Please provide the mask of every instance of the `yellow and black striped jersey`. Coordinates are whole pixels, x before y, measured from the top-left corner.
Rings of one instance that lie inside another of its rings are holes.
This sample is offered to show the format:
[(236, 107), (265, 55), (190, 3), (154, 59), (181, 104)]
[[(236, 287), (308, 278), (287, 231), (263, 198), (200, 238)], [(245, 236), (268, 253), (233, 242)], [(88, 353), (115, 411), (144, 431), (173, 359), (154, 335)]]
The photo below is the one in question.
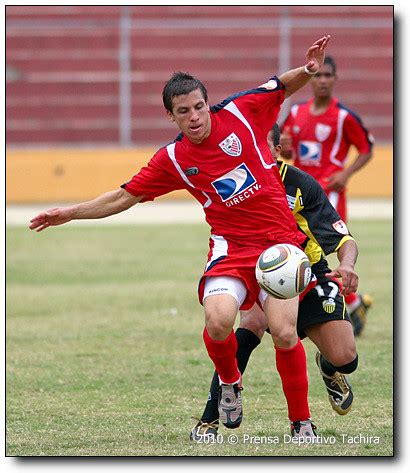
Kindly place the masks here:
[(303, 248), (312, 265), (312, 269), (318, 277), (328, 267), (324, 256), (337, 251), (344, 242), (353, 239), (346, 225), (329, 201), (325, 193), (319, 184), (313, 177), (293, 166), (278, 160), (279, 171), (285, 187), (288, 202), (299, 228), (308, 238)]

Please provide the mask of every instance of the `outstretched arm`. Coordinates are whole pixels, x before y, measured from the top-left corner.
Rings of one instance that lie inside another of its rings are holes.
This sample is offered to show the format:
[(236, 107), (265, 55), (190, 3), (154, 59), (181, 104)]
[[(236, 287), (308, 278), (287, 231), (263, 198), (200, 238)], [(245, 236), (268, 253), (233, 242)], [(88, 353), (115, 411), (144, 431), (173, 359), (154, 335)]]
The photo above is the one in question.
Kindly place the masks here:
[(338, 249), (337, 255), (340, 263), (338, 267), (331, 272), (326, 274), (327, 277), (334, 278), (341, 278), (342, 280), (343, 289), (342, 293), (346, 295), (357, 291), (359, 278), (354, 269), (358, 254), (358, 249), (354, 240), (348, 240)]
[(39, 214), (30, 220), (29, 228), (38, 232), (43, 230), (51, 226), (56, 226), (64, 224), (77, 219), (97, 219), (107, 217), (121, 212), (129, 208), (142, 200), (143, 196), (136, 197), (121, 188), (120, 189), (105, 193), (92, 200), (66, 207), (56, 208), (50, 209)]
[(306, 65), (286, 72), (279, 77), (279, 79), (284, 85), (286, 89), (285, 97), (287, 98), (309, 82), (312, 76), (319, 71), (320, 67), (323, 65), (325, 56), (325, 49), (330, 39), (330, 35), (326, 35), (315, 42), (306, 52)]

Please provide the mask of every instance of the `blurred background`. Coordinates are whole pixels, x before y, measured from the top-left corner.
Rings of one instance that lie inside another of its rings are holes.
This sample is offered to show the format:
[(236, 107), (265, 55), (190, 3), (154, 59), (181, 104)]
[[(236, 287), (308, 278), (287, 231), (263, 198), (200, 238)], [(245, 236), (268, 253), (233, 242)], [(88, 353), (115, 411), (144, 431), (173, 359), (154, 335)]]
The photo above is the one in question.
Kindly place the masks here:
[[(393, 181), (393, 6), (6, 6), (6, 196), (8, 204), (76, 201), (94, 197), (127, 181), (150, 158), (157, 148), (173, 140), (178, 130), (167, 119), (163, 109), (161, 93), (164, 84), (174, 71), (183, 70), (199, 77), (208, 88), (210, 104), (215, 104), (233, 93), (260, 85), (273, 75), (303, 64), (307, 47), (324, 33), (333, 35), (327, 52), (335, 58), (338, 68), (338, 80), (334, 93), (339, 100), (358, 114), (375, 138), (375, 155), (371, 163), (352, 178), (349, 185), (349, 197), (365, 199), (392, 199)], [(310, 85), (291, 98), (293, 104), (311, 96)], [(284, 119), (291, 103), (286, 100), (280, 119)], [(168, 198), (185, 198), (185, 192), (172, 193)]]

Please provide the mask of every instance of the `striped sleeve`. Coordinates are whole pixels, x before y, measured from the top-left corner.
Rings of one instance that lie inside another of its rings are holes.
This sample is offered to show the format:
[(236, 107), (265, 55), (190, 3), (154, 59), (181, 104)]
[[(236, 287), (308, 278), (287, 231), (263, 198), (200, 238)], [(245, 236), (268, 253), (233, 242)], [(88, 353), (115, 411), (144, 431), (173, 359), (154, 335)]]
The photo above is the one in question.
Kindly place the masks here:
[(141, 202), (151, 201), (160, 196), (176, 190), (185, 188), (184, 183), (176, 174), (171, 161), (167, 155), (166, 148), (161, 148), (145, 166), (126, 183), (124, 183), (121, 187), (134, 196), (144, 196)]
[(344, 136), (348, 143), (354, 145), (360, 154), (366, 154), (371, 152), (374, 142), (374, 138), (365, 127), (362, 121), (359, 116), (349, 109), (342, 105), (343, 104), (338, 103), (339, 108), (346, 111), (347, 115), (343, 125), (343, 132)]

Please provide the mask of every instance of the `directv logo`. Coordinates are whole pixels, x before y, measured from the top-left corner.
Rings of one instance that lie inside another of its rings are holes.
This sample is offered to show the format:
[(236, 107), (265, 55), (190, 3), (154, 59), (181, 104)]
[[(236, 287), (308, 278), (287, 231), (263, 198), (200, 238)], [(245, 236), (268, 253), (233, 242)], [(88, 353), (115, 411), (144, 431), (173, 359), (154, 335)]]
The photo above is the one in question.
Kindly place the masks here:
[(320, 166), (322, 146), (321, 143), (310, 141), (302, 141), (299, 145), (299, 156), (301, 164), (309, 166), (309, 165), (314, 166)]
[(225, 202), (240, 194), (255, 184), (260, 188), (260, 187), (244, 162), (241, 165), (216, 180), (212, 182), (212, 184), (218, 194), (221, 198), (223, 202)]

